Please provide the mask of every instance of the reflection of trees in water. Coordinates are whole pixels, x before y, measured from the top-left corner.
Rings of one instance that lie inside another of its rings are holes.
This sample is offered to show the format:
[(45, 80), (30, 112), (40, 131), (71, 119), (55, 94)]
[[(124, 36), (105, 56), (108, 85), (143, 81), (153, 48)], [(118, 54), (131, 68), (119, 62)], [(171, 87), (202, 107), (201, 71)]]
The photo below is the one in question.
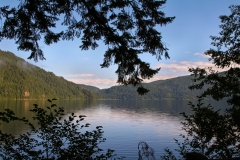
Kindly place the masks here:
[(25, 101), (24, 102), (24, 110), (29, 110), (29, 101), (27, 100)]
[(138, 159), (141, 160), (147, 159), (150, 160), (155, 160), (154, 153), (154, 149), (148, 146), (149, 145), (145, 142), (140, 141), (138, 145)]
[[(158, 113), (166, 113), (173, 116), (180, 116), (179, 113), (182, 112), (191, 113), (190, 106), (187, 105), (189, 101), (179, 100), (124, 100), (126, 101), (120, 100), (59, 100), (55, 103), (60, 107), (64, 107), (65, 113), (77, 112), (77, 111), (91, 108), (92, 109), (97, 108), (102, 106), (109, 107), (113, 109), (126, 110), (126, 111), (141, 114), (158, 115)], [(20, 117), (25, 117), (30, 120), (31, 123), (35, 124), (36, 122), (32, 120), (33, 113), (28, 111), (33, 108), (33, 104), (38, 104), (39, 108), (40, 107), (46, 108), (49, 104), (46, 100), (42, 100), (38, 101), (26, 100), (28, 101), (0, 101), (0, 111), (3, 111), (8, 108), (14, 111), (15, 114)], [(0, 129), (7, 132), (7, 133), (18, 134), (27, 130), (26, 126), (20, 122), (12, 122), (8, 124), (4, 124), (0, 125)], [(214, 102), (216, 103), (211, 103), (218, 109), (226, 107), (226, 103), (218, 102)]]
[(138, 100), (140, 101), (133, 100), (121, 101), (115, 100), (117, 101), (102, 101), (103, 104), (108, 105), (115, 108), (123, 108), (127, 110), (134, 110), (141, 113), (144, 112), (160, 112), (167, 113), (175, 115), (179, 115), (177, 114), (184, 111), (186, 112), (190, 111), (190, 107), (186, 104), (188, 104), (188, 101), (184, 101), (168, 100)]
[[(14, 112), (16, 116), (21, 117), (25, 117), (25, 118), (30, 120), (31, 123), (35, 124), (35, 123), (32, 119), (32, 118), (34, 114), (28, 110), (33, 109), (33, 104), (36, 103), (40, 105), (38, 106), (45, 106), (45, 101), (35, 101), (25, 100), (27, 101), (19, 100), (21, 101), (15, 100), (3, 100), (5, 101), (0, 101), (0, 112), (5, 110), (6, 109), (10, 109)], [(16, 135), (24, 132), (29, 129), (23, 122), (15, 121), (8, 123), (2, 123), (0, 126), (0, 130), (4, 131), (2, 132), (10, 133), (14, 135)]]
[[(10, 109), (14, 112), (16, 116), (20, 117), (24, 117), (29, 120), (29, 121), (35, 125), (38, 123), (31, 118), (35, 115), (31, 112), (28, 111), (32, 109), (34, 109), (33, 104), (38, 104), (39, 107), (45, 108), (50, 105), (49, 104), (46, 100), (35, 100), (37, 101), (31, 100), (7, 100), (4, 100), (0, 101), (0, 112), (5, 110), (6, 109)], [(74, 112), (83, 108), (86, 108), (90, 106), (94, 105), (94, 102), (89, 101), (71, 100), (72, 101), (67, 100), (64, 100), (60, 101), (56, 101), (57, 106), (62, 107), (64, 107), (66, 115), (68, 113)], [(29, 129), (26, 125), (21, 122), (17, 122), (6, 123), (2, 123), (0, 126), (0, 130), (7, 133), (12, 133), (10, 134), (16, 135), (24, 132)]]

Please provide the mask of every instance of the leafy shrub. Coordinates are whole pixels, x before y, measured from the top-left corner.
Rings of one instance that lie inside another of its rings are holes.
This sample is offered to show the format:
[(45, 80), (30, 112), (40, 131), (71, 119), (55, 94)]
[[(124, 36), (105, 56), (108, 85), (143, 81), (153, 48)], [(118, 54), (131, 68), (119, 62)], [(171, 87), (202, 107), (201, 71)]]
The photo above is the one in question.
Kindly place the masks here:
[(99, 148), (98, 145), (106, 140), (103, 136), (102, 126), (97, 126), (96, 129), (90, 132), (88, 131), (80, 131), (86, 127), (89, 127), (90, 124), (81, 124), (85, 116), (81, 115), (77, 117), (73, 112), (68, 118), (64, 118), (64, 112), (63, 108), (58, 107), (52, 103), (55, 99), (49, 100), (51, 106), (46, 109), (39, 108), (37, 104), (34, 104), (34, 109), (30, 110), (36, 115), (32, 118), (37, 121), (38, 126), (35, 126), (31, 123), (25, 118), (19, 118), (14, 115), (13, 111), (7, 109), (3, 112), (0, 112), (0, 122), (22, 121), (24, 123), (29, 126), (29, 132), (15, 136), (9, 134), (3, 133), (0, 129), (0, 156), (4, 159), (28, 159), (57, 159), (61, 160), (62, 159), (66, 160), (69, 159), (73, 160), (76, 159), (80, 160), (82, 159), (86, 160), (87, 159), (92, 160), (114, 158), (115, 155), (113, 154), (114, 150), (108, 149), (106, 153), (103, 153), (103, 149)]
[[(215, 158), (219, 159), (226, 158), (231, 158), (240, 156), (240, 125), (239, 120), (240, 106), (232, 106), (231, 108), (224, 110), (226, 111), (222, 114), (219, 113), (219, 110), (215, 111), (211, 105), (204, 106), (201, 99), (199, 99), (197, 105), (195, 105), (190, 102), (191, 107), (195, 114), (189, 115), (184, 114), (186, 113), (181, 113), (186, 120), (182, 122), (183, 126), (182, 129), (187, 133), (180, 136), (184, 139), (182, 143), (176, 139), (175, 140), (178, 146), (177, 152), (179, 152), (179, 159), (186, 159), (187, 153), (196, 153), (205, 157), (209, 159)], [(173, 159), (177, 159), (168, 148), (166, 150), (165, 148), (166, 154), (161, 158), (166, 160)]]

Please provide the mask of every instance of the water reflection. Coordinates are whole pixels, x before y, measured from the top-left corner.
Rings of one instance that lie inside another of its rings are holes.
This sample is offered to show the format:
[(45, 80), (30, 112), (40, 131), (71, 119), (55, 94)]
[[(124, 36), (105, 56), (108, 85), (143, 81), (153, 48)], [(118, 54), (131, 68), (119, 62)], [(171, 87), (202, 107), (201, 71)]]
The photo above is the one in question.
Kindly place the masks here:
[[(112, 117), (124, 114), (135, 119), (141, 119), (141, 117), (148, 116), (152, 117), (159, 116), (159, 114), (163, 115), (167, 114), (168, 116), (175, 117), (180, 117), (179, 113), (184, 112), (191, 114), (191, 109), (188, 105), (188, 101), (164, 100), (148, 100), (138, 101), (134, 100), (130, 101), (110, 100), (91, 101), (91, 100), (86, 101), (72, 100), (66, 100), (58, 101), (58, 100), (54, 102), (60, 107), (64, 107), (66, 113), (79, 112), (82, 114), (86, 113), (84, 110), (88, 110), (90, 109), (93, 114), (88, 113), (89, 114), (88, 118), (95, 117), (99, 111), (99, 108), (103, 107), (108, 107), (109, 110), (102, 111), (101, 116), (105, 116), (109, 115), (110, 110), (116, 114), (111, 115)], [(41, 107), (45, 108), (51, 104), (46, 100), (36, 101), (32, 101), (28, 100), (24, 101), (6, 101), (2, 100), (4, 101), (0, 101), (0, 111), (3, 111), (8, 108), (14, 111), (15, 114), (20, 117), (25, 117), (33, 123), (32, 118), (34, 114), (28, 111), (33, 108), (33, 104), (37, 104)], [(5, 131), (8, 133), (17, 134), (22, 133), (21, 131), (27, 129), (20, 123), (10, 123), (8, 124), (0, 125), (0, 129)], [(226, 103), (221, 102), (205, 102), (206, 104), (211, 103), (218, 109), (222, 108), (226, 108)]]
[[(86, 115), (87, 117), (85, 121), (91, 124), (90, 130), (94, 129), (94, 126), (103, 125), (104, 135), (108, 140), (100, 146), (106, 149), (108, 148), (115, 149), (118, 155), (122, 155), (128, 157), (125, 159), (137, 159), (137, 145), (139, 141), (146, 141), (156, 152), (156, 157), (159, 157), (163, 153), (163, 149), (166, 147), (174, 148), (175, 146), (173, 138), (178, 138), (180, 133), (182, 133), (180, 122), (184, 119), (178, 114), (181, 112), (191, 113), (191, 108), (187, 105), (188, 101), (161, 100), (125, 101), (110, 100), (88, 101), (79, 101), (75, 100), (71, 101), (68, 100), (64, 101), (56, 101), (57, 106), (64, 107), (66, 113), (71, 113), (73, 112), (78, 115)], [(11, 109), (20, 117), (26, 117), (34, 123), (31, 118), (34, 114), (28, 111), (33, 108), (33, 104), (37, 104), (41, 107), (51, 106), (47, 101), (0, 101), (0, 112), (7, 108)], [(11, 133), (15, 135), (26, 132), (29, 128), (18, 122), (14, 123), (4, 124), (0, 125), (0, 129), (8, 133)], [(226, 107), (226, 103), (221, 103), (213, 102), (213, 104), (217, 109)]]

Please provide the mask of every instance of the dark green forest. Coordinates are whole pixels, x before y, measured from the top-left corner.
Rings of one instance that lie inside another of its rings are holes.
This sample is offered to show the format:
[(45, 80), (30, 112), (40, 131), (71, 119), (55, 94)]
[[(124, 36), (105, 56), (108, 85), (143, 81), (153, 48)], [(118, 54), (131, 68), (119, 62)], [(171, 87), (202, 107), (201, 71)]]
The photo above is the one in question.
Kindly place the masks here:
[(195, 99), (197, 95), (199, 95), (208, 87), (205, 87), (201, 90), (192, 90), (188, 89), (189, 85), (193, 84), (192, 79), (194, 77), (188, 76), (182, 76), (184, 77), (180, 77), (164, 80), (160, 80), (149, 83), (147, 83), (143, 84), (145, 88), (149, 89), (150, 90), (147, 94), (143, 95), (139, 95), (136, 91), (136, 87), (128, 85), (129, 86), (114, 86), (110, 88), (106, 89), (101, 89), (101, 90), (95, 87), (80, 84), (78, 85), (82, 87), (88, 89), (94, 93), (99, 97), (103, 99), (123, 99), (127, 100), (132, 99), (130, 100), (146, 99), (150, 100), (169, 99), (181, 99), (186, 100)]
[(98, 98), (93, 93), (85, 89), (80, 87), (73, 83), (66, 80), (62, 77), (57, 76), (51, 72), (47, 72), (39, 67), (35, 66), (16, 56), (13, 53), (0, 50), (0, 99), (45, 99), (55, 97), (53, 98), (66, 99), (93, 99)]

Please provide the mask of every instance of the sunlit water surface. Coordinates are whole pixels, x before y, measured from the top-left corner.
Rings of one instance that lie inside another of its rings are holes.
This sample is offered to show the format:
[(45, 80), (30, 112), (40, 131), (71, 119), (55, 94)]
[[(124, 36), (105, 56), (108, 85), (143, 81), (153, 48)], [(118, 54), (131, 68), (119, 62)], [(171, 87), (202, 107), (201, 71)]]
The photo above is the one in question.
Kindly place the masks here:
[[(98, 101), (56, 101), (57, 106), (64, 107), (67, 113), (71, 113), (73, 112), (77, 115), (83, 115), (87, 116), (83, 122), (92, 124), (89, 130), (93, 129), (97, 126), (103, 126), (104, 136), (107, 140), (99, 146), (105, 150), (109, 148), (114, 150), (118, 157), (123, 156), (128, 160), (138, 159), (138, 143), (141, 141), (147, 142), (149, 146), (155, 150), (155, 155), (156, 159), (160, 159), (160, 156), (164, 154), (164, 148), (167, 147), (174, 151), (177, 146), (174, 142), (174, 138), (181, 140), (180, 134), (183, 133), (181, 122), (184, 119), (178, 114), (181, 112), (191, 113), (191, 108), (187, 105), (189, 101), (164, 100), (147, 101), (134, 101), (100, 100)], [(12, 109), (18, 116), (23, 117), (30, 118), (34, 115), (29, 112), (29, 109), (33, 108), (32, 104), (36, 103), (41, 107), (49, 106), (49, 103), (45, 101), (0, 101), (0, 111), (3, 111), (6, 107)], [(29, 128), (19, 123), (13, 123), (15, 124), (0, 125), (0, 129), (16, 135), (26, 132)], [(216, 103), (214, 107), (221, 108), (223, 104)]]

